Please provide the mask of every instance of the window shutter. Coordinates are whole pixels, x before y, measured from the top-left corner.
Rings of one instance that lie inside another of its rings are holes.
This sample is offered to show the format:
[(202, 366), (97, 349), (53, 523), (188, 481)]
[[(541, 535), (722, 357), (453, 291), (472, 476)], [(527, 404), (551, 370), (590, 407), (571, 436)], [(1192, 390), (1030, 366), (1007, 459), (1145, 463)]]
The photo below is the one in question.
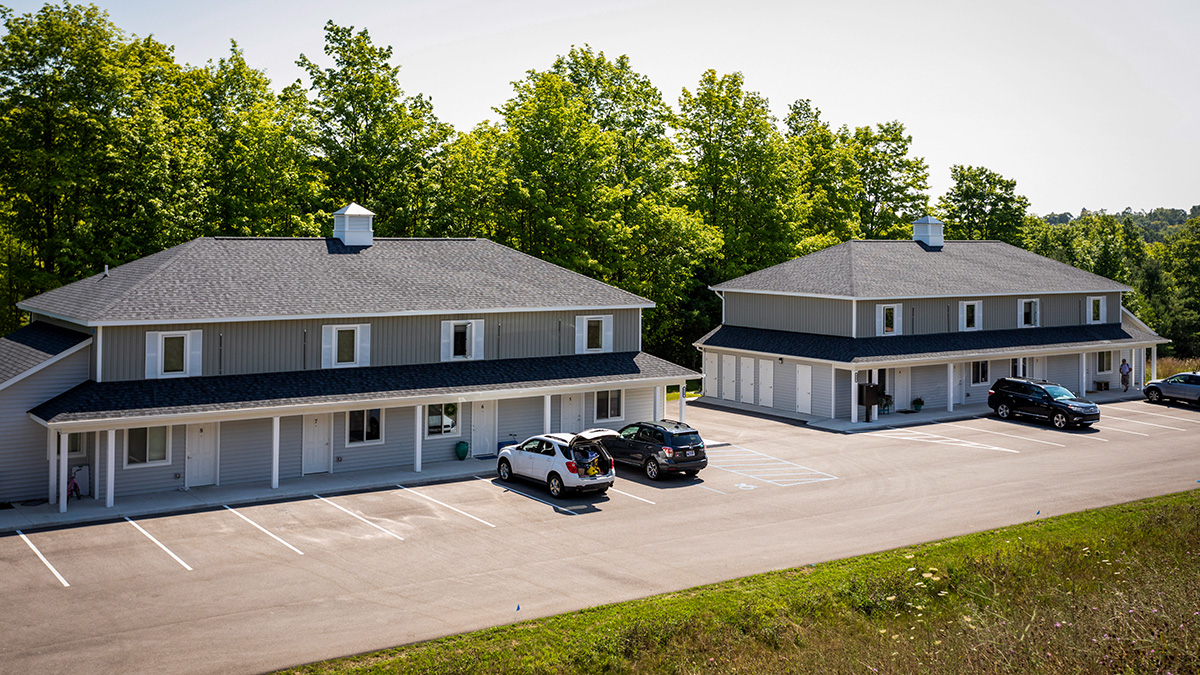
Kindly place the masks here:
[(189, 347), (187, 371), (188, 376), (202, 376), (202, 330), (193, 330), (188, 332), (188, 343)]
[(471, 360), (483, 360), (485, 357), (485, 331), (484, 320), (471, 320), (471, 329), (473, 340), (473, 346), (471, 356)]
[(613, 352), (613, 315), (607, 315), (602, 318), (603, 335), (602, 340), (602, 352)]
[(156, 379), (160, 377), (159, 368), (159, 354), (160, 332), (147, 331), (145, 335), (146, 342), (145, 357), (145, 379)]
[(332, 325), (322, 325), (322, 340), (321, 363), (321, 368), (331, 368), (334, 364), (334, 349), (335, 327)]
[(577, 316), (575, 323), (575, 354), (582, 354), (586, 353), (587, 327), (586, 323), (587, 319), (583, 316)]
[(894, 313), (894, 331), (895, 335), (904, 335), (903, 326), (903, 304), (899, 304), (895, 306)]
[(451, 361), (453, 357), (453, 321), (441, 321), (441, 362)]
[(370, 324), (359, 324), (357, 332), (357, 343), (356, 366), (365, 367), (371, 365), (370, 352)]
[(884, 306), (877, 304), (876, 307), (876, 336), (883, 336), (885, 327), (884, 324)]

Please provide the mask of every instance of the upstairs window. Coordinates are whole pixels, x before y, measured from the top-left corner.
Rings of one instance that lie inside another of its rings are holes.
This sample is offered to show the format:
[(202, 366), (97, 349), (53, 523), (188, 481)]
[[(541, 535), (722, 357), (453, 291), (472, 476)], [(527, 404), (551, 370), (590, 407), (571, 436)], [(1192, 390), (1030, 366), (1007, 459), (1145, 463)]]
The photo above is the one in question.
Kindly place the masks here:
[(1086, 324), (1101, 324), (1106, 322), (1106, 299), (1102, 296), (1089, 296), (1087, 300), (1086, 310), (1087, 314), (1086, 319)]
[(576, 354), (609, 352), (613, 352), (613, 315), (595, 315), (593, 316), (576, 316)]
[(1028, 327), (1036, 327), (1040, 326), (1040, 299), (1022, 299), (1018, 301), (1018, 326), (1023, 328)]
[(370, 365), (370, 324), (365, 324), (322, 325), (322, 368), (364, 367)]
[(464, 360), (482, 360), (484, 356), (484, 320), (471, 320), (441, 321), (441, 361)]
[(960, 301), (959, 326), (959, 330), (963, 332), (981, 330), (983, 325), (982, 318), (982, 301)]
[(898, 304), (889, 304), (887, 305), (876, 305), (876, 312), (877, 325), (876, 336), (903, 335), (902, 326), (902, 305)]
[(189, 331), (146, 331), (146, 342), (145, 375), (147, 379), (158, 379), (178, 377), (200, 376), (202, 369), (202, 330), (191, 330)]

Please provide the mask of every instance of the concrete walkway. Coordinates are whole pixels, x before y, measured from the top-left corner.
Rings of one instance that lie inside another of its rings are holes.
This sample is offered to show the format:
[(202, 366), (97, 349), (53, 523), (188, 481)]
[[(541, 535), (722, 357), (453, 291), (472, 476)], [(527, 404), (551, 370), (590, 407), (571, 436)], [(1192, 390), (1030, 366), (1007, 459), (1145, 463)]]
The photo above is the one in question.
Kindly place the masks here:
[(209, 486), (151, 494), (122, 496), (118, 492), (112, 508), (106, 508), (103, 501), (88, 496), (69, 500), (67, 513), (60, 513), (58, 505), (42, 502), (27, 506), (15, 502), (12, 509), (0, 510), (0, 533), (118, 519), (125, 517), (142, 517), (288, 499), (394, 487), (398, 484), (408, 486), (446, 482), (478, 476), (491, 476), (495, 474), (496, 459), (469, 459), (426, 464), (421, 472), (401, 469), (391, 469), (320, 474), (280, 480), (279, 489), (271, 489), (269, 481), (245, 483), (226, 486)]

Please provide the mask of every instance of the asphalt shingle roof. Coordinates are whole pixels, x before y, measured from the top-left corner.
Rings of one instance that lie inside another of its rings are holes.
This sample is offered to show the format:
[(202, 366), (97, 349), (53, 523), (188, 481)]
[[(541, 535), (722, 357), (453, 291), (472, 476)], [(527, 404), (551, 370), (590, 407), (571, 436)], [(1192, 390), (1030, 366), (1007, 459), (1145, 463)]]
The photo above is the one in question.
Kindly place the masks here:
[(1069, 349), (1090, 350), (1115, 349), (1130, 345), (1161, 344), (1169, 341), (1139, 328), (1135, 322), (1126, 320), (1121, 324), (1108, 324), (968, 332), (857, 338), (799, 333), (732, 326), (719, 326), (694, 344), (717, 348), (726, 348), (854, 364), (870, 364), (919, 360), (941, 360), (1016, 356), (1031, 350)]
[(34, 322), (0, 338), (0, 385), (1, 385), (90, 338), (89, 335), (59, 327), (45, 322)]
[(698, 378), (701, 374), (642, 352), (615, 353), (359, 368), (293, 371), (289, 372), (98, 383), (90, 380), (34, 408), (30, 413), (50, 423), (225, 412), (307, 405), (333, 404), (433, 396), (454, 396), (481, 392), (595, 384), (621, 384), (663, 378), (677, 379)]
[(25, 310), (96, 323), (138, 321), (182, 322), (195, 320), (338, 315), (375, 315), (407, 312), (440, 313), (513, 309), (612, 307), (649, 307), (653, 302), (485, 239), (375, 239), (372, 247), (347, 247), (334, 238), (276, 238), (220, 237), (200, 238), (54, 290), (18, 303)]
[(1107, 291), (1130, 291), (1130, 287), (1002, 242), (947, 240), (939, 251), (910, 240), (853, 240), (716, 285), (713, 290), (752, 291), (872, 299), (972, 295), (986, 295)]

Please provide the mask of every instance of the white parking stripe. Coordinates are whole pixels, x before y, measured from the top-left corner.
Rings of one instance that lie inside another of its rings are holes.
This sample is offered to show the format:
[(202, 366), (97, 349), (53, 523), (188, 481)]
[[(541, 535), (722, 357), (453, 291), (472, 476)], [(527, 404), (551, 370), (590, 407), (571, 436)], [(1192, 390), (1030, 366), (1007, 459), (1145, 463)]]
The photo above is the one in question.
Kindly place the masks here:
[(160, 548), (169, 555), (187, 570), (192, 571), (193, 569), (163, 544), (151, 535), (135, 522), (126, 515), (125, 520), (131, 524)]
[(402, 485), (396, 486), (406, 491), (419, 496), (470, 518), (490, 527), (496, 526), (488, 522), (455, 507), (444, 503), (440, 501), (413, 489), (408, 488)]
[(69, 587), (70, 585), (29, 539), (21, 530), (15, 530), (21, 538), (61, 583), (65, 587)]
[(1065, 445), (1037, 439), (1021, 436), (988, 430), (979, 429), (956, 424), (943, 424), (942, 426), (952, 427), (1004, 436), (1059, 447), (1066, 447)]
[(1131, 431), (1107, 426), (1103, 427), (1094, 424), (1094, 428), (1106, 431), (1112, 431), (1134, 435), (1147, 437), (1150, 435), (1144, 433)]
[(303, 552), (269, 531), (243, 514), (227, 505), (222, 505), (227, 509), (261, 531), (298, 554), (303, 555)]
[(1122, 412), (1142, 414), (1167, 418), (1187, 422), (1200, 423), (1200, 420), (1186, 418), (1143, 410), (1136, 410), (1125, 408), (1112, 408)]
[(375, 528), (399, 540), (403, 541), (402, 537), (376, 524), (329, 500), (314, 493), (315, 497)]
[(1019, 451), (966, 440), (903, 428), (889, 428), (889, 430), (876, 432), (869, 432), (865, 435), (902, 440), (907, 440), (964, 447), (976, 449), (993, 450), (1019, 454)]
[(715, 492), (722, 495), (726, 494), (725, 492), (703, 485), (698, 485), (695, 487), (698, 487)]
[(1186, 429), (1154, 423), (1140, 421), (1127, 418), (1123, 418), (1110, 415), (1106, 415), (1106, 418), (1140, 424), (1178, 431), (1186, 431)]
[(783, 487), (835, 479), (836, 477), (789, 461), (776, 458), (744, 447), (722, 444), (722, 449), (713, 451), (710, 443), (707, 455), (710, 468), (714, 468)]
[(508, 492), (514, 493), (552, 507), (553, 509), (573, 515), (579, 515), (578, 513), (546, 501), (523, 492), (506, 486), (497, 484), (488, 479), (477, 476), (473, 476), (477, 479), (495, 485)]
[(614, 492), (654, 505), (655, 502), (618, 490), (615, 488), (609, 488), (609, 491)]

